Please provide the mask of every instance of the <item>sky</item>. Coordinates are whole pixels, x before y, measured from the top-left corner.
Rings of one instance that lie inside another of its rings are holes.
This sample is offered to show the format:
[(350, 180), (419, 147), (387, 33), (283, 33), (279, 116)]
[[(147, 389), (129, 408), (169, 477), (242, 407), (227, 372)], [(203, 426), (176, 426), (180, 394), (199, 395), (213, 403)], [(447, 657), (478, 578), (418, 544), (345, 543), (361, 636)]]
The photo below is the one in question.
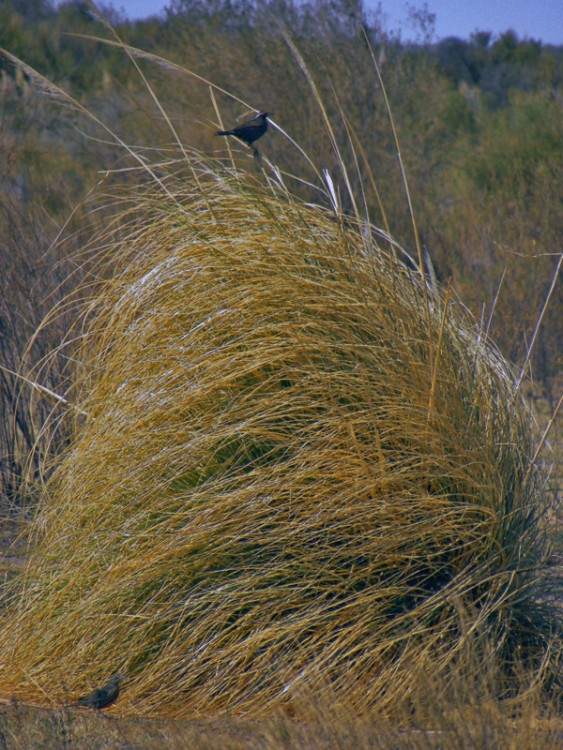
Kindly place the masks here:
[[(520, 38), (531, 38), (541, 41), (545, 44), (563, 45), (563, 0), (429, 0), (425, 3), (421, 0), (380, 0), (387, 30), (396, 30), (402, 28), (401, 37), (406, 40), (410, 38), (408, 28), (405, 24), (407, 17), (406, 5), (422, 8), (426, 4), (430, 12), (436, 15), (435, 32), (439, 39), (449, 36), (455, 36), (467, 39), (475, 30), (488, 31), (498, 34), (512, 28)], [(161, 12), (170, 0), (107, 0), (115, 7), (122, 10), (131, 19), (143, 18)], [(376, 0), (363, 0), (368, 9), (377, 5)]]

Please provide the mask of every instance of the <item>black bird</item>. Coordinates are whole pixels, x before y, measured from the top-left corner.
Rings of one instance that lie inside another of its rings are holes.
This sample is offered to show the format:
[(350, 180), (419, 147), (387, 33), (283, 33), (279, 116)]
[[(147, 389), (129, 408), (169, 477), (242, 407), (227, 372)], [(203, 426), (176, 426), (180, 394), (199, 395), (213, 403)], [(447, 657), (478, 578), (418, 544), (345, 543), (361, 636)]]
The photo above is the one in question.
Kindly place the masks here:
[(107, 684), (100, 688), (94, 690), (88, 694), (78, 699), (76, 703), (70, 704), (70, 707), (85, 707), (100, 710), (105, 708), (115, 702), (119, 695), (120, 689), (119, 685), (126, 675), (116, 675), (109, 680)]
[[(241, 125), (229, 130), (217, 131), (215, 135), (226, 136), (232, 135), (236, 137), (247, 144), (251, 145), (265, 134), (268, 128), (268, 116), (273, 113), (264, 112), (259, 114), (255, 117), (243, 122)], [(253, 147), (256, 156), (258, 154), (257, 149)]]

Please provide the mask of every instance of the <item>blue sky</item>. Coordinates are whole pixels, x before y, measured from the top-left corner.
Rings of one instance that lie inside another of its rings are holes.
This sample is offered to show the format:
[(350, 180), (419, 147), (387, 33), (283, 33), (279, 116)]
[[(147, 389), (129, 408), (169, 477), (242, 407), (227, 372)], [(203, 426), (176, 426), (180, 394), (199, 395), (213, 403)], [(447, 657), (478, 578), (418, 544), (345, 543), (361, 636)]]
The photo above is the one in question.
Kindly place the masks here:
[[(527, 37), (551, 44), (563, 44), (563, 0), (427, 0), (428, 10), (436, 15), (435, 31), (438, 37), (455, 36), (466, 38), (476, 30), (491, 31), (498, 34), (511, 28), (521, 37)], [(404, 25), (407, 17), (406, 6), (422, 7), (425, 3), (421, 0), (381, 0), (381, 6), (387, 22), (386, 29), (395, 30), (402, 27), (402, 38), (409, 38), (409, 29)], [(131, 18), (141, 18), (158, 13), (168, 4), (168, 0), (106, 0)], [(377, 6), (376, 0), (365, 0), (367, 8)]]

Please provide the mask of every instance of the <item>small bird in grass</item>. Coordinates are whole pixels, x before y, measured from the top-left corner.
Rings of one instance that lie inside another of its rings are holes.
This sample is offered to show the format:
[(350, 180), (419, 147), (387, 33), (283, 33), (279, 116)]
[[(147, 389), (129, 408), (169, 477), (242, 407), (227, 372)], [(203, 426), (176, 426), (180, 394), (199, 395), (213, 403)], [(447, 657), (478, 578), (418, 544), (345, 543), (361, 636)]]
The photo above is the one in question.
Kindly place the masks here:
[(115, 702), (119, 696), (120, 688), (120, 683), (125, 677), (125, 675), (116, 675), (109, 680), (103, 687), (94, 690), (88, 694), (78, 699), (76, 703), (70, 704), (70, 707), (85, 707), (100, 710), (105, 708)]
[[(268, 128), (268, 116), (273, 113), (263, 112), (254, 117), (240, 124), (241, 125), (229, 130), (216, 131), (216, 135), (225, 136), (233, 135), (248, 145), (251, 145), (265, 134)], [(253, 146), (255, 156), (259, 156), (257, 149)]]

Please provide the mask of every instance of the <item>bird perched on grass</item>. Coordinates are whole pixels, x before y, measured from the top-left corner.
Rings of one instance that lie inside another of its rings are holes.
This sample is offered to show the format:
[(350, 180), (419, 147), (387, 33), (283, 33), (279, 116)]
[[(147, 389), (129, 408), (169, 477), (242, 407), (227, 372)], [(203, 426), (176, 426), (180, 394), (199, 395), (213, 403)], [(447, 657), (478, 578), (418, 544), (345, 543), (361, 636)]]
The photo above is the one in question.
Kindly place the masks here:
[(78, 699), (76, 703), (70, 704), (70, 707), (85, 707), (100, 710), (105, 708), (115, 702), (119, 696), (120, 688), (120, 683), (125, 677), (125, 675), (116, 675), (109, 680), (103, 687), (94, 689), (92, 692)]
[[(268, 116), (273, 113), (263, 112), (254, 117), (245, 121), (238, 126), (230, 130), (225, 130), (217, 131), (215, 135), (226, 136), (234, 136), (248, 145), (251, 145), (265, 134), (268, 128)], [(255, 156), (259, 156), (257, 149), (253, 146)]]

